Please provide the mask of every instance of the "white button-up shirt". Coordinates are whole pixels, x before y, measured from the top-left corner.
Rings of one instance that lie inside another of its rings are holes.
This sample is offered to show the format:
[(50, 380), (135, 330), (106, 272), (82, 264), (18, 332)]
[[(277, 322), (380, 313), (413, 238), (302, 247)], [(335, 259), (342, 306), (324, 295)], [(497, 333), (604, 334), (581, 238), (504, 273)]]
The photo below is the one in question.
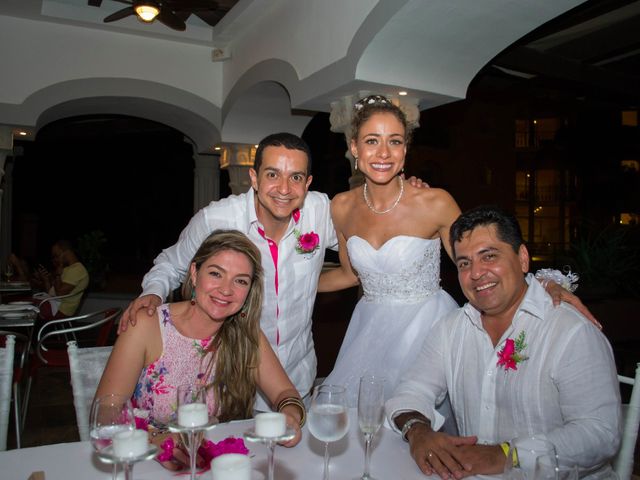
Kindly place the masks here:
[[(546, 438), (554, 444), (558, 454), (572, 458), (579, 465), (600, 477), (611, 468), (602, 465), (617, 452), (621, 436), (619, 386), (611, 347), (602, 333), (566, 303), (554, 308), (551, 298), (532, 276), (527, 275), (529, 286), (510, 326), (495, 347), (482, 324), (480, 312), (468, 303), (435, 325), (412, 369), (406, 373), (386, 407), (389, 421), (395, 430), (394, 417), (405, 411), (418, 411), (430, 419), (435, 430), (440, 428), (443, 420), (433, 407), (449, 393), (460, 435), (477, 435), (479, 443), (498, 444), (522, 436), (537, 434)], [(516, 339), (524, 330), (526, 347), (522, 352), (528, 358), (517, 364), (517, 370), (506, 370), (496, 362), (507, 338)]]
[[(183, 281), (190, 261), (205, 238), (216, 229), (235, 229), (245, 233), (260, 251), (264, 270), (264, 297), (261, 321), (261, 327), (294, 385), (303, 396), (309, 392), (316, 375), (316, 362), (311, 329), (311, 318), (319, 277), (322, 267), (326, 248), (337, 249), (337, 240), (330, 214), (330, 201), (326, 195), (318, 192), (308, 192), (302, 209), (294, 213), (286, 232), (278, 244), (264, 236), (264, 228), (257, 219), (254, 200), (254, 192), (252, 188), (245, 194), (232, 196), (210, 204), (197, 212), (182, 232), (176, 244), (164, 250), (154, 261), (154, 266), (142, 280), (143, 294), (155, 294), (163, 299)], [(302, 234), (313, 231), (319, 235), (319, 248), (312, 254), (301, 254), (296, 252), (297, 238), (294, 230)], [(264, 409), (266, 405), (259, 400), (256, 409)]]

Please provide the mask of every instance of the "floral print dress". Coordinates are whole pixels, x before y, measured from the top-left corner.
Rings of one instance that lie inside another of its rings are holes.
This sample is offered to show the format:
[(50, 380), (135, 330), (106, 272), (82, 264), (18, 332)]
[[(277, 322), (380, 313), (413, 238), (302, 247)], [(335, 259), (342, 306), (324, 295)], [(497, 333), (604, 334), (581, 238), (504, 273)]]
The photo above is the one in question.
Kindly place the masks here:
[[(212, 354), (206, 350), (213, 337), (201, 340), (186, 337), (177, 330), (172, 321), (168, 303), (158, 307), (158, 315), (163, 345), (163, 351), (159, 358), (143, 368), (141, 373), (132, 398), (133, 407), (137, 409), (136, 416), (143, 416), (152, 425), (160, 426), (176, 421), (176, 393), (178, 385), (200, 382), (209, 386), (213, 379), (213, 368), (208, 378), (202, 378)], [(207, 402), (210, 416), (215, 414), (215, 408), (212, 389), (209, 389)]]

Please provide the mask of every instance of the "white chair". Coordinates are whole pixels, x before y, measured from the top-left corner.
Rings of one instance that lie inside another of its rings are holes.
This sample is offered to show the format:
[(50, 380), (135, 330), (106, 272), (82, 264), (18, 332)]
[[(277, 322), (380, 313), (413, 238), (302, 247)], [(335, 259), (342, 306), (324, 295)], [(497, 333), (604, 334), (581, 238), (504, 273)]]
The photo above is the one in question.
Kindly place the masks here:
[(15, 338), (12, 334), (5, 337), (5, 348), (0, 349), (0, 451), (6, 450), (7, 444), (7, 437), (11, 399), (11, 393), (13, 373), (14, 350)]
[[(58, 342), (57, 337), (63, 336), (67, 339), (67, 334), (98, 328), (97, 339), (92, 345), (99, 347), (107, 346), (110, 335), (117, 319), (122, 311), (119, 307), (68, 318), (48, 321), (40, 328), (35, 336), (34, 343), (36, 343), (35, 352), (31, 356), (25, 392), (21, 423), (21, 428), (24, 428), (28, 409), (31, 386), (34, 378), (40, 369), (51, 367), (69, 367), (69, 360), (65, 345)], [(60, 324), (72, 325), (68, 328), (57, 329)]]
[(627, 480), (631, 478), (634, 464), (634, 453), (640, 422), (640, 389), (638, 386), (640, 383), (640, 364), (638, 362), (634, 378), (618, 375), (618, 379), (620, 383), (628, 384), (633, 386), (629, 404), (625, 404), (622, 409), (623, 417), (623, 435), (620, 449), (614, 461), (614, 469), (620, 480)]
[[(20, 448), (21, 444), (20, 431), (20, 420), (19, 383), (25, 363), (28, 346), (28, 338), (24, 335), (19, 333), (6, 331), (0, 331), (0, 337), (4, 337), (4, 342), (5, 348), (0, 348), (0, 451), (6, 450), (9, 418), (11, 399), (13, 390), (14, 412), (14, 419), (16, 427), (16, 447)], [(16, 350), (16, 340), (24, 344), (18, 350), (20, 357), (17, 365), (14, 365), (14, 357)]]
[(69, 341), (67, 344), (67, 352), (69, 360), (71, 381), (78, 429), (81, 441), (85, 441), (89, 440), (89, 416), (91, 404), (101, 377), (108, 359), (112, 350), (112, 346), (96, 347), (78, 348), (76, 341)]

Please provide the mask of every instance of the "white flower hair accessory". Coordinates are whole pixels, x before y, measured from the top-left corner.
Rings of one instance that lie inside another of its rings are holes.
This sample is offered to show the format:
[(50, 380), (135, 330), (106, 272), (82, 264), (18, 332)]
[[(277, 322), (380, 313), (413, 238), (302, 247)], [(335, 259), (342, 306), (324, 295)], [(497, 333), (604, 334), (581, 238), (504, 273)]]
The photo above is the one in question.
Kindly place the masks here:
[(368, 105), (380, 104), (385, 105), (390, 105), (391, 103), (387, 98), (381, 95), (370, 95), (361, 99), (355, 103), (354, 108), (357, 112), (363, 108)]
[(549, 281), (553, 281), (570, 292), (574, 292), (578, 287), (579, 275), (571, 272), (570, 268), (566, 267), (564, 269), (568, 272), (564, 274), (558, 270), (552, 269), (540, 269), (535, 274), (535, 278), (541, 282), (543, 287), (546, 287)]

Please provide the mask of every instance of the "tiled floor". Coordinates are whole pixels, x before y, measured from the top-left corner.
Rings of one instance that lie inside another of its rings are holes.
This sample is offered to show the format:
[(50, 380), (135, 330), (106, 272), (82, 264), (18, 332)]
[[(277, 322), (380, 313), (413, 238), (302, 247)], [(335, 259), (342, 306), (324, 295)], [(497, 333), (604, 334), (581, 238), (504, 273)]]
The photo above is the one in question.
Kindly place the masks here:
[[(33, 384), (26, 422), (22, 436), (22, 447), (30, 447), (48, 444), (79, 441), (79, 435), (77, 429), (68, 369), (59, 368), (48, 368), (48, 369), (40, 371)], [(13, 426), (9, 430), (8, 448), (15, 448), (15, 438)]]

